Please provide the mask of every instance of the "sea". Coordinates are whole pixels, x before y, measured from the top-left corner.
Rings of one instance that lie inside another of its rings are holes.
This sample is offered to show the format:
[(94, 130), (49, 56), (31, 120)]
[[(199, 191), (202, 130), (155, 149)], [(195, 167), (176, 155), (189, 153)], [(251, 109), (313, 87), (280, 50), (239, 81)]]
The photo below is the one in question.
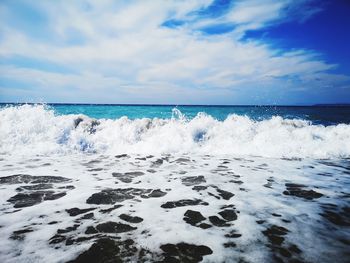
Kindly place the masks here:
[(53, 104), (0, 104), (0, 262), (350, 262), (350, 105), (280, 106), (148, 105)]

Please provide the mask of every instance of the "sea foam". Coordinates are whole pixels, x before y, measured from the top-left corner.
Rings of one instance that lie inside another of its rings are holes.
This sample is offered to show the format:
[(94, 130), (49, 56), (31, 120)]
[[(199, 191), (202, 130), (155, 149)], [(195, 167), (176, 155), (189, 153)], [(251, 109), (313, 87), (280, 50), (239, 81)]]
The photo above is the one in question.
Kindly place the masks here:
[(350, 125), (342, 124), (329, 126), (313, 125), (310, 121), (295, 119), (284, 119), (278, 115), (266, 120), (256, 121), (246, 116), (230, 115), (224, 121), (220, 121), (204, 113), (199, 113), (194, 119), (187, 119), (178, 109), (174, 110), (172, 119), (146, 118), (132, 120), (125, 117), (117, 119), (102, 119), (96, 120), (83, 115), (58, 115), (51, 109), (44, 105), (23, 105), (7, 107), (0, 110), (0, 152), (4, 154), (45, 155), (50, 154), (67, 154), (79, 152), (110, 154), (126, 153), (167, 154), (206, 154), (210, 155), (229, 154), (236, 156), (257, 156), (283, 158), (346, 158), (350, 157)]

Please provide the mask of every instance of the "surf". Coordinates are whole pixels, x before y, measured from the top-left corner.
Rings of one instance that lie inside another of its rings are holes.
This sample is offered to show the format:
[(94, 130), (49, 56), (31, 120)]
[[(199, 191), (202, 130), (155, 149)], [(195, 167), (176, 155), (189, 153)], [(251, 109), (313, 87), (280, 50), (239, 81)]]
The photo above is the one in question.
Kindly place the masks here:
[(188, 118), (177, 108), (173, 109), (171, 118), (144, 118), (130, 119), (126, 116), (115, 119), (95, 119), (82, 114), (73, 114), (59, 115), (50, 107), (46, 105), (21, 105), (0, 108), (0, 153), (7, 154), (40, 155), (82, 153), (116, 154), (125, 153), (152, 154), (189, 154), (212, 155), (255, 156), (278, 158), (350, 158), (350, 125), (346, 124), (328, 125), (314, 124), (307, 120), (285, 118), (277, 116), (262, 120), (255, 120), (245, 115), (229, 114), (225, 120), (219, 120), (208, 114), (200, 112), (193, 118)]

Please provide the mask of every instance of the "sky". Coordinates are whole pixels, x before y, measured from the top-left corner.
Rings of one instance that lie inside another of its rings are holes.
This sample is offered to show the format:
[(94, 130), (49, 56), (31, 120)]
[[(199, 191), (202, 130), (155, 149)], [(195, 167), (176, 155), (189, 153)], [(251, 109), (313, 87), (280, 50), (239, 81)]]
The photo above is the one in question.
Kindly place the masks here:
[(37, 0), (0, 0), (0, 102), (96, 103), (161, 104), (228, 104), (232, 105), (255, 104), (306, 105), (324, 103), (350, 103), (350, 0), (192, 0), (143, 0), (137, 1), (97, 0), (57, 1)]

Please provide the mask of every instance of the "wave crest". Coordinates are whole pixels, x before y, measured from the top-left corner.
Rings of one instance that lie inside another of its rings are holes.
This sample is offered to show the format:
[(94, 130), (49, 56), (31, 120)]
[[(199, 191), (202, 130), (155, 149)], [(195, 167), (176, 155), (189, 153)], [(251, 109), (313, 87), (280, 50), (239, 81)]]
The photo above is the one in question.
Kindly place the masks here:
[(178, 109), (173, 111), (173, 118), (169, 119), (147, 118), (133, 120), (123, 117), (115, 120), (107, 119), (96, 120), (83, 115), (68, 115), (56, 116), (53, 110), (43, 105), (24, 105), (7, 107), (0, 110), (0, 152), (6, 154), (49, 154), (56, 153), (67, 154), (75, 152), (94, 152), (107, 154), (128, 153), (139, 153), (143, 154), (156, 153), (163, 153), (218, 154), (231, 154), (237, 156), (254, 155), (252, 156), (300, 158), (306, 157), (315, 158), (350, 158), (350, 125), (340, 124), (331, 126), (313, 125), (308, 121), (293, 119), (287, 119), (277, 116), (267, 120), (255, 121), (245, 116), (233, 115), (228, 116), (225, 121), (218, 121), (211, 116), (201, 113), (189, 121)]

